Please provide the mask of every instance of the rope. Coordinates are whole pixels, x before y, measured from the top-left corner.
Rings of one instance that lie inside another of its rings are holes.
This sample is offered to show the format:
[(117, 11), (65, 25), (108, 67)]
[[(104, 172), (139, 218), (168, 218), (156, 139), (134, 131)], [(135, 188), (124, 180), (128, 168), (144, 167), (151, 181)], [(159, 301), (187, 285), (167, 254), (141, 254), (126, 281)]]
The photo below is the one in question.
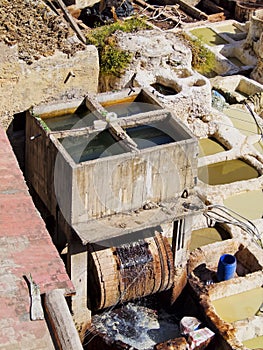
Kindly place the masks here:
[[(173, 30), (178, 27), (181, 23), (183, 19), (187, 18), (186, 14), (185, 16), (184, 14), (184, 18), (182, 18), (182, 14), (178, 11), (178, 6), (176, 5), (168, 5), (170, 6), (165, 5), (165, 6), (152, 5), (150, 6), (146, 6), (140, 13), (139, 11), (139, 15), (142, 14), (150, 21), (154, 21), (158, 23), (162, 23), (163, 22), (168, 21), (171, 19), (169, 17), (161, 19), (157, 19), (164, 14), (169, 15), (175, 17), (176, 14), (178, 16), (178, 20), (174, 27), (164, 30), (158, 27), (157, 27), (160, 31), (164, 32), (168, 32)], [(152, 16), (145, 13), (144, 12), (148, 10), (152, 10), (152, 8), (154, 8)]]

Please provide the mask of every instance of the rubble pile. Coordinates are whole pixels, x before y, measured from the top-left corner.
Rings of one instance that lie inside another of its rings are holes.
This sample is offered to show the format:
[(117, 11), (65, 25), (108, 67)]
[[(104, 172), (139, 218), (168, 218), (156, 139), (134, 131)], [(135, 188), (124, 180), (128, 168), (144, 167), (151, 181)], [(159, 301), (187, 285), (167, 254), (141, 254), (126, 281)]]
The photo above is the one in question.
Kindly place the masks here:
[(18, 49), (19, 58), (25, 61), (29, 64), (38, 59), (42, 56), (46, 57), (54, 54), (57, 49), (69, 55), (73, 55), (77, 51), (85, 48), (74, 38), (74, 33), (63, 19), (63, 16), (57, 16), (42, 0), (26, 0), (22, 1), (18, 0), (2, 0), (0, 6), (0, 41), (10, 46), (17, 45)]

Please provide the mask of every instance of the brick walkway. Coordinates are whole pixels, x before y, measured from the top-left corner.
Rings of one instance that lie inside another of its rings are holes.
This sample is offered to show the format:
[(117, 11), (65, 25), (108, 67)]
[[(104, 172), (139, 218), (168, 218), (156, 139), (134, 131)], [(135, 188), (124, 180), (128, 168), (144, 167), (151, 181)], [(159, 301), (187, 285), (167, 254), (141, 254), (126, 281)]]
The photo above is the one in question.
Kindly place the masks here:
[(75, 290), (67, 274), (63, 263), (51, 239), (39, 214), (35, 208), (30, 196), (21, 171), (4, 130), (0, 128), (0, 265), (0, 349), (11, 350), (21, 349), (25, 350), (38, 349), (54, 349), (52, 341), (45, 321), (31, 321), (29, 312), (30, 306), (29, 290), (24, 276), (32, 275), (33, 279), (40, 287), (41, 294), (56, 288), (64, 289), (67, 294), (71, 294)]

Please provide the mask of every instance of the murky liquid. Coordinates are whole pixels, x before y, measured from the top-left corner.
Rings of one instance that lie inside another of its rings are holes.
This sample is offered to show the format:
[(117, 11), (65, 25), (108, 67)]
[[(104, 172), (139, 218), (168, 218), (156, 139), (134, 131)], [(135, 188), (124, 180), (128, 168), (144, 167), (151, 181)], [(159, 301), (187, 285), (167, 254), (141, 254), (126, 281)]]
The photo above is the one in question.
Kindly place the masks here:
[(235, 65), (239, 67), (245, 66), (244, 65), (238, 58), (234, 57), (227, 57), (227, 59)]
[(100, 315), (95, 315), (92, 320), (92, 325), (99, 331), (115, 341), (120, 340), (123, 342), (140, 350), (147, 349), (153, 349), (153, 346), (158, 343), (166, 340), (175, 338), (180, 336), (180, 333), (177, 320), (173, 315), (169, 314), (162, 310), (157, 312), (144, 306), (137, 305), (131, 302), (121, 308), (108, 311)]
[(255, 316), (263, 301), (263, 288), (259, 287), (245, 292), (233, 295), (212, 301), (212, 303), (215, 308), (217, 314), (225, 321), (230, 323), (236, 321), (245, 319), (249, 317)]
[(138, 102), (134, 102), (128, 103), (130, 102), (126, 102), (124, 103), (118, 103), (105, 106), (106, 110), (109, 112), (113, 112), (117, 114), (118, 118), (126, 117), (141, 113), (144, 113), (160, 109), (160, 107), (156, 105), (147, 103)]
[(93, 121), (97, 119), (91, 112), (87, 111), (83, 112), (79, 112), (81, 113), (74, 112), (70, 113), (62, 113), (61, 115), (49, 116), (47, 118), (43, 118), (44, 121), (51, 131), (60, 131), (86, 127), (91, 126), (93, 125)]
[(163, 85), (164, 84), (157, 83), (153, 83), (155, 84), (150, 85), (160, 93), (164, 95), (173, 95), (177, 94), (177, 91), (171, 87)]
[(226, 150), (225, 149), (219, 142), (212, 138), (203, 138), (199, 140), (199, 157), (207, 156), (210, 155), (215, 154)]
[(92, 135), (70, 136), (60, 140), (63, 146), (75, 162), (78, 163), (87, 161), (99, 158), (125, 153), (125, 151), (119, 144), (111, 135), (107, 129), (103, 131)]
[(241, 160), (236, 159), (212, 164), (198, 168), (198, 178), (205, 183), (211, 185), (217, 185), (231, 183), (237, 181), (246, 180), (259, 177), (259, 175), (256, 169), (251, 166), (245, 162)]
[(191, 251), (199, 247), (219, 241), (222, 241), (222, 238), (220, 234), (216, 228), (202, 228), (204, 229), (200, 229), (192, 231), (190, 247), (190, 251)]
[(229, 25), (217, 26), (216, 28), (218, 32), (227, 34), (228, 33), (235, 34), (242, 33), (242, 31), (233, 24), (227, 24)]
[(258, 336), (260, 337), (257, 337), (243, 341), (243, 345), (250, 349), (252, 349), (263, 348), (263, 336)]
[(249, 97), (249, 94), (245, 92), (242, 90), (241, 91), (238, 87), (235, 89), (235, 93), (236, 92), (245, 98)]
[(229, 208), (241, 215), (251, 220), (258, 219), (262, 218), (263, 214), (263, 192), (260, 190), (255, 190), (253, 191), (249, 191), (234, 195), (229, 197), (224, 200), (224, 205)]
[(237, 105), (233, 105), (232, 107), (226, 108), (223, 110), (224, 114), (228, 116), (235, 127), (243, 134), (247, 136), (249, 136), (255, 134), (259, 134), (259, 131), (257, 126), (253, 117), (248, 110), (245, 109), (245, 107)]
[(191, 30), (191, 33), (201, 40), (203, 42), (211, 46), (221, 45), (226, 44), (228, 44), (228, 42), (218, 35), (216, 32), (209, 28), (199, 28)]
[(156, 127), (148, 125), (144, 125), (140, 126), (126, 129), (127, 134), (135, 141), (139, 149), (143, 149), (159, 145), (175, 142), (175, 140), (163, 131)]

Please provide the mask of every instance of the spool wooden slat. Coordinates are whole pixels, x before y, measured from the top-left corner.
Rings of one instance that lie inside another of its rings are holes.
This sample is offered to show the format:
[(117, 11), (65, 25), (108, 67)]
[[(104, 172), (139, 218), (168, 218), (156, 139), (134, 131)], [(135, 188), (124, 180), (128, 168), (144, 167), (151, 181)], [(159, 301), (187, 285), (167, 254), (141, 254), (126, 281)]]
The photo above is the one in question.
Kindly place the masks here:
[(95, 311), (101, 309), (114, 305), (120, 302), (128, 301), (169, 289), (173, 285), (174, 271), (173, 257), (171, 247), (166, 237), (163, 237), (160, 233), (156, 233), (154, 237), (149, 238), (118, 247), (113, 247), (98, 251), (94, 250), (90, 252), (89, 267), (90, 265), (88, 290), (91, 309)]

